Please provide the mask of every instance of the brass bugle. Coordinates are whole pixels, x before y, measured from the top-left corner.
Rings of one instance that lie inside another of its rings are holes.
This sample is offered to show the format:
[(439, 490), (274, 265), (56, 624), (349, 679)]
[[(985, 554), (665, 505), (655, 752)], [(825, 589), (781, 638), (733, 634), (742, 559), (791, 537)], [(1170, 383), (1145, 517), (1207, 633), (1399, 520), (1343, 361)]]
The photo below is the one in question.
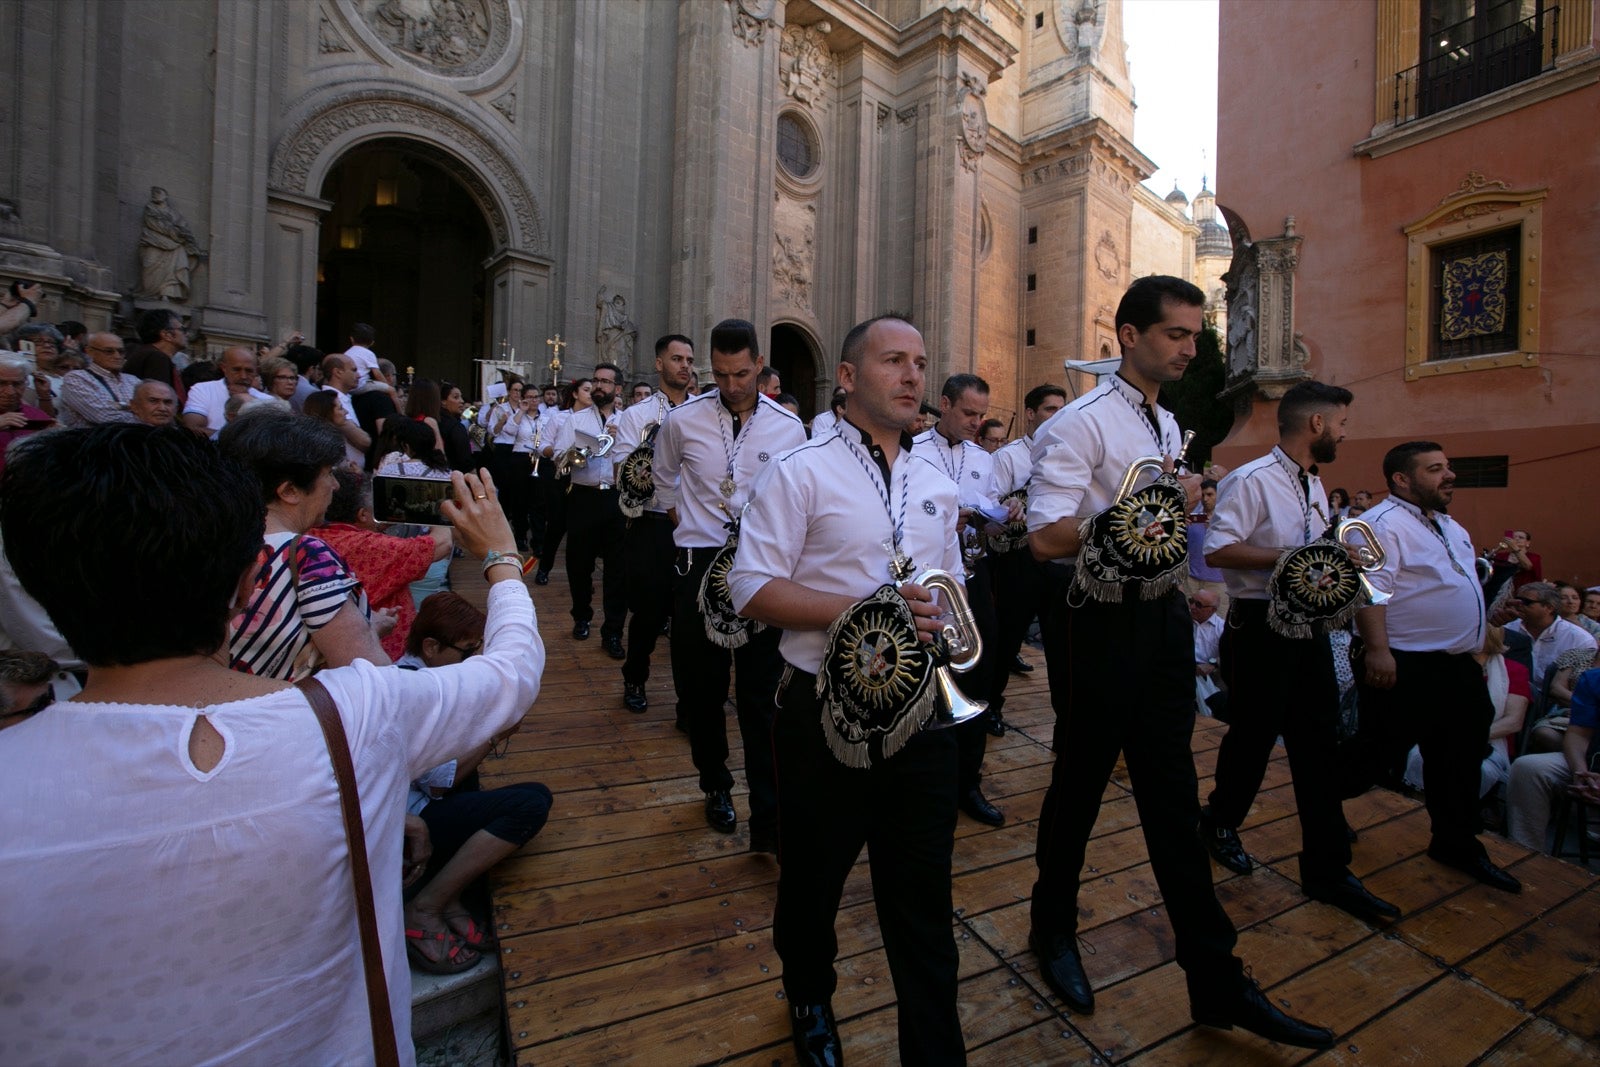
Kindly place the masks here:
[[(1377, 591), (1370, 582), (1366, 574), (1382, 569), (1386, 562), (1386, 552), (1371, 526), (1359, 518), (1339, 520), (1334, 537), (1344, 547), (1359, 570), (1359, 578), (1369, 606), (1379, 606), (1387, 603), (1391, 598), (1390, 594)], [(1359, 535), (1360, 541), (1350, 539), (1349, 534)]]
[(934, 713), (924, 728), (929, 729), (948, 728), (971, 720), (987, 710), (987, 701), (969, 699), (955, 682), (954, 673), (965, 673), (974, 667), (983, 654), (983, 642), (962, 584), (949, 572), (930, 568), (914, 578), (914, 583), (942, 594), (951, 621), (944, 624), (934, 641), (949, 660), (935, 668), (935, 683), (938, 689)]
[[(1120, 501), (1131, 493), (1140, 477), (1147, 472), (1159, 478), (1165, 471), (1166, 458), (1161, 456), (1146, 456), (1135, 460), (1128, 468), (1119, 485), (1113, 501)], [(1196, 435), (1195, 431), (1189, 430), (1184, 433), (1178, 453), (1172, 459), (1173, 467), (1175, 471), (1182, 466), (1188, 449)]]

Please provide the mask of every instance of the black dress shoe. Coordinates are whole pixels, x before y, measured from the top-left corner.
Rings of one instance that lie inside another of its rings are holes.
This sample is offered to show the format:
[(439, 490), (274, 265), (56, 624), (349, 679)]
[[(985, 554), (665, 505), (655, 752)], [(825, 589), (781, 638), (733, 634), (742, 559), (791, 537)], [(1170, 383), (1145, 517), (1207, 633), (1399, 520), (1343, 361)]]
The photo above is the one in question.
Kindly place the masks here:
[(979, 787), (973, 787), (963, 798), (960, 805), (961, 810), (980, 823), (996, 827), (1003, 826), (1005, 821), (1004, 813), (984, 797)]
[(603, 647), (608, 656), (616, 660), (622, 660), (627, 657), (620, 637), (615, 635), (603, 636), (602, 642)]
[(1033, 932), (1030, 936), (1030, 945), (1040, 961), (1041, 973), (1050, 989), (1072, 1010), (1080, 1014), (1092, 1014), (1094, 1010), (1094, 996), (1081, 962), (1074, 935), (1043, 935)]
[(1273, 1005), (1253, 979), (1242, 977), (1243, 986), (1233, 997), (1207, 1001), (1203, 1003), (1191, 1001), (1191, 1018), (1199, 1024), (1221, 1029), (1231, 1029), (1236, 1026), (1275, 1042), (1298, 1047), (1320, 1049), (1331, 1047), (1335, 1039), (1332, 1031), (1289, 1016)]
[(991, 713), (985, 716), (984, 722), (986, 731), (990, 736), (1003, 737), (1006, 732), (1006, 725), (1002, 717), (996, 713)]
[(1343, 877), (1335, 880), (1306, 879), (1303, 884), (1303, 892), (1308, 898), (1334, 906), (1357, 918), (1368, 921), (1397, 919), (1400, 915), (1400, 909), (1391, 903), (1379, 898), (1366, 889), (1361, 880), (1352, 874), (1346, 873)]
[(572, 631), (572, 637), (576, 640), (582, 641), (588, 639), (590, 635), (590, 623), (586, 621), (579, 621), (574, 623)]
[(798, 1060), (803, 1067), (841, 1067), (843, 1061), (841, 1044), (831, 1005), (826, 1003), (816, 1004), (791, 1004), (790, 1009), (793, 1040)]
[(721, 833), (732, 833), (736, 827), (737, 819), (729, 792), (725, 790), (706, 792), (705, 799), (705, 815), (708, 825)]
[(752, 828), (750, 832), (750, 851), (757, 853), (777, 854), (777, 831), (773, 828), (756, 829)]
[(624, 683), (624, 705), (630, 711), (636, 713), (642, 713), (648, 709), (648, 701), (643, 684), (634, 684)]
[(1253, 868), (1253, 862), (1244, 849), (1237, 830), (1217, 825), (1208, 806), (1202, 808), (1199, 829), (1201, 838), (1211, 856), (1221, 865), (1236, 874), (1249, 875)]
[(1482, 883), (1508, 893), (1520, 893), (1522, 887), (1519, 880), (1494, 864), (1485, 856), (1481, 855), (1468, 859), (1456, 859), (1437, 852), (1430, 847), (1427, 854), (1434, 860), (1468, 875)]
[(536, 573), (534, 581), (536, 585), (545, 586), (549, 584), (549, 570), (539, 569)]
[(1009, 668), (1011, 673), (1021, 675), (1031, 673), (1034, 668), (1022, 658), (1019, 651)]

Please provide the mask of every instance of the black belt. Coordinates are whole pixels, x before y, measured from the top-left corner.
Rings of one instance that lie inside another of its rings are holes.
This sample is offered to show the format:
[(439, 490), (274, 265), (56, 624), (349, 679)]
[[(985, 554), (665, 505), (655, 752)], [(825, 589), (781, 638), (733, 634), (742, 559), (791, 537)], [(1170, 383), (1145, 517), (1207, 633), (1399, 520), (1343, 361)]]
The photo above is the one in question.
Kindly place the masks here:
[(692, 569), (697, 558), (709, 563), (710, 559), (724, 546), (698, 547), (686, 547), (678, 546), (675, 551), (675, 569), (680, 576), (688, 574)]
[(786, 695), (790, 687), (798, 683), (803, 686), (802, 692), (814, 692), (816, 684), (816, 674), (805, 671), (785, 661), (775, 695), (775, 706), (781, 710)]

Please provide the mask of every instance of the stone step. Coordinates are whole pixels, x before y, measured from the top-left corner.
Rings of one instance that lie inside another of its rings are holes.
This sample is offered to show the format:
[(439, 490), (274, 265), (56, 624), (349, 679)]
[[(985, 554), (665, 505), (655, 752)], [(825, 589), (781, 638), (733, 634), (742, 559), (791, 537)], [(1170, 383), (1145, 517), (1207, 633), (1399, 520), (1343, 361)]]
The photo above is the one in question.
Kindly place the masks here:
[(490, 954), (471, 970), (451, 975), (435, 975), (412, 969), (411, 974), (413, 1040), (419, 1042), (480, 1016), (491, 1013), (497, 1020), (501, 1010), (500, 968), (497, 956)]

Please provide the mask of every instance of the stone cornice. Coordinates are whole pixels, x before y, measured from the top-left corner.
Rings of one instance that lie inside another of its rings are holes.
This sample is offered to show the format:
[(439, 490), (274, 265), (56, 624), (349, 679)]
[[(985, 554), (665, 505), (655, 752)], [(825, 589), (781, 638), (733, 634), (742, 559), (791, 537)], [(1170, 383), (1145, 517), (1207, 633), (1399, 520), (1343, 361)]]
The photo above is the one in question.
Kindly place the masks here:
[(1143, 181), (1158, 169), (1155, 163), (1103, 119), (1097, 117), (1081, 121), (1065, 128), (1022, 142), (1021, 163), (1025, 167), (1042, 162), (1059, 153), (1074, 150), (1088, 142), (1117, 161), (1138, 181)]

